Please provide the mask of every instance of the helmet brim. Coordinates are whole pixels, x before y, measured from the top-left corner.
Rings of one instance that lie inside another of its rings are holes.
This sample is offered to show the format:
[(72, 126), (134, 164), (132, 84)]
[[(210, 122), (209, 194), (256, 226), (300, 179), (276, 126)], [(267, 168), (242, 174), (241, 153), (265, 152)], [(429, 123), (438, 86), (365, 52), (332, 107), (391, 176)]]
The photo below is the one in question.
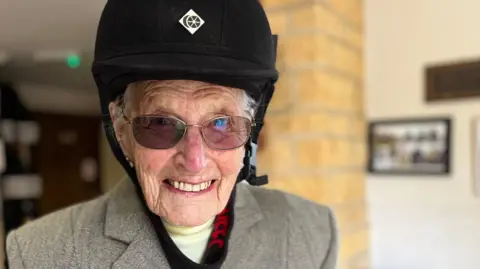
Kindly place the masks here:
[[(275, 67), (271, 67), (248, 61), (225, 57), (210, 55), (178, 53), (157, 53), (155, 54), (141, 54), (127, 55), (94, 62), (92, 69), (93, 74), (96, 80), (101, 82), (101, 84), (115, 90), (112, 93), (116, 95), (118, 91), (124, 90), (128, 84), (135, 81), (146, 80), (185, 79), (203, 81), (216, 84), (243, 89), (255, 99), (257, 99), (262, 90), (262, 84), (269, 82), (275, 82), (278, 78), (278, 73)], [(112, 100), (115, 96), (111, 96), (108, 99)]]

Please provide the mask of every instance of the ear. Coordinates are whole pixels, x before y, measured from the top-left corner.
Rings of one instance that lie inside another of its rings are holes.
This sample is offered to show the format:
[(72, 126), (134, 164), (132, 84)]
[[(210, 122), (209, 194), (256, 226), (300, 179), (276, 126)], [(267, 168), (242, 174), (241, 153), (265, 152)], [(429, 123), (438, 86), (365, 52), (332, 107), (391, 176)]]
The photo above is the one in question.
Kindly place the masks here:
[(109, 105), (109, 111), (110, 117), (112, 122), (116, 122), (114, 121), (117, 120), (120, 115), (116, 115), (121, 113), (117, 113), (117, 108), (119, 104), (118, 105), (115, 101), (111, 101)]
[(112, 132), (114, 133), (117, 140), (121, 147), (123, 152), (127, 155), (128, 153), (124, 150), (126, 150), (127, 135), (126, 130), (126, 122), (121, 118), (123, 117), (121, 113), (119, 113), (118, 104), (112, 101), (109, 105), (109, 111), (110, 117), (112, 124)]

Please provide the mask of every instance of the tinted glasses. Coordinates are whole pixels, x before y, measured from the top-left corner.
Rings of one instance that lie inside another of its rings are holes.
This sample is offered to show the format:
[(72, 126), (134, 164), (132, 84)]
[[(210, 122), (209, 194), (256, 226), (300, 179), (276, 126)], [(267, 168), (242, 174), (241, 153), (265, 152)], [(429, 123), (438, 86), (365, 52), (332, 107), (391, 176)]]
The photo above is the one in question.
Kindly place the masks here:
[(197, 127), (201, 128), (201, 134), (208, 147), (217, 150), (228, 150), (237, 148), (243, 146), (247, 141), (250, 135), (253, 124), (248, 118), (237, 116), (226, 116), (216, 117), (207, 121), (202, 124), (187, 124), (183, 121), (175, 117), (158, 115), (152, 115), (136, 116), (133, 120), (129, 120), (125, 115), (123, 115), (127, 122), (132, 125), (134, 137), (138, 144), (146, 148), (155, 149), (168, 149), (173, 147), (183, 138), (187, 131), (188, 127)]

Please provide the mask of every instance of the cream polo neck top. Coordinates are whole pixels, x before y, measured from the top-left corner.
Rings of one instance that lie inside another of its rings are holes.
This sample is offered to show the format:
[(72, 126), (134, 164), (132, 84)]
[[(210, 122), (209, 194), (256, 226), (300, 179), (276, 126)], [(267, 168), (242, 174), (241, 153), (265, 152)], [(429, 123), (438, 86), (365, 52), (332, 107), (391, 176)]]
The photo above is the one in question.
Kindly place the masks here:
[(201, 262), (207, 247), (208, 241), (210, 236), (213, 229), (214, 218), (202, 225), (193, 227), (176, 226), (164, 221), (163, 222), (166, 230), (174, 242), (181, 251), (186, 256), (191, 260), (197, 263)]

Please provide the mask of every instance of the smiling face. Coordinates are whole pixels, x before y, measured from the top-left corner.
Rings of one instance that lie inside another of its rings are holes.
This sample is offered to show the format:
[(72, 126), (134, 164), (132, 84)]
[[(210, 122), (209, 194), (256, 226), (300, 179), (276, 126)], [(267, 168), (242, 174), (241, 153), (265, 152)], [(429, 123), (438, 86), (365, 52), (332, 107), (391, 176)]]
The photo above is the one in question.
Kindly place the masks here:
[[(117, 137), (124, 153), (133, 163), (149, 209), (171, 224), (185, 226), (196, 226), (204, 223), (222, 211), (228, 201), (243, 163), (244, 150), (243, 146), (228, 150), (216, 150), (208, 146), (203, 137), (200, 125), (213, 119), (206, 130), (221, 130), (237, 116), (251, 118), (245, 110), (245, 96), (243, 91), (196, 81), (155, 81), (132, 84), (125, 93), (123, 114), (129, 119), (134, 119), (138, 116), (147, 115), (163, 116), (154, 119), (157, 126), (159, 122), (165, 126), (171, 123), (180, 123), (180, 120), (190, 125), (182, 139), (173, 147), (166, 149), (153, 149), (143, 146), (135, 139), (133, 129), (135, 121), (131, 124), (123, 119), (116, 104), (110, 103), (110, 112)], [(212, 133), (203, 133), (211, 142)], [(154, 126), (150, 120), (148, 126)]]

